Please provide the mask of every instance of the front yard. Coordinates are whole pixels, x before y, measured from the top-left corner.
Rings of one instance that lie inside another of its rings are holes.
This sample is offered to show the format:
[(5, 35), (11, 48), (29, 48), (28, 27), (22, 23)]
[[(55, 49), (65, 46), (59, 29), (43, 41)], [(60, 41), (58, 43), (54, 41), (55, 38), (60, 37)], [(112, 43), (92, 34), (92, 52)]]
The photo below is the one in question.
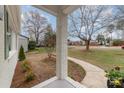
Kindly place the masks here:
[[(53, 57), (50, 61), (47, 57), (47, 55), (44, 49), (45, 48), (40, 48), (36, 49), (33, 51), (31, 51), (27, 53), (26, 54), (26, 58), (28, 59), (26, 59), (29, 63), (31, 66), (31, 68), (33, 72), (35, 75), (35, 76), (34, 80), (30, 81), (31, 82), (26, 82), (25, 79), (25, 74), (22, 70), (21, 63), (23, 62), (18, 62), (17, 65), (13, 79), (11, 86), (12, 87), (17, 87), (15, 88), (19, 87), (22, 88), (20, 87), (24, 88), (31, 87), (35, 86), (35, 85), (40, 83), (50, 78), (55, 76), (56, 74), (55, 75), (56, 71), (56, 59), (54, 58)], [(69, 61), (68, 64), (68, 73), (69, 77), (70, 77), (75, 80), (79, 82), (81, 82), (83, 79), (85, 75), (85, 72), (83, 68), (77, 64), (73, 62)]]
[(88, 52), (84, 51), (84, 48), (71, 47), (70, 49), (69, 47), (69, 56), (77, 58), (88, 62), (95, 65), (100, 67), (101, 68), (105, 70), (109, 70), (113, 68), (115, 66), (120, 66), (121, 70), (124, 71), (124, 50), (117, 48), (118, 49), (114, 48), (113, 49), (111, 48), (91, 48), (91, 51)]
[[(35, 75), (35, 76), (34, 80), (30, 81), (31, 82), (26, 82), (25, 79), (25, 73), (23, 73), (21, 65), (22, 62), (18, 62), (17, 65), (13, 79), (13, 81), (11, 87), (33, 87), (33, 86), (42, 82), (50, 78), (55, 76), (56, 74), (56, 59), (53, 57), (50, 61), (47, 57), (46, 50), (45, 52), (44, 48), (38, 48), (34, 50), (27, 53), (26, 52), (26, 57), (31, 66), (32, 70)], [(73, 47), (69, 47), (68, 52), (69, 56), (72, 57), (82, 60), (86, 61), (99, 67), (105, 70), (111, 70), (113, 67), (118, 66), (120, 67), (123, 72), (124, 70), (124, 50), (117, 48), (119, 49), (113, 48), (115, 49), (109, 48), (111, 49), (107, 48), (90, 48), (92, 49), (88, 52), (83, 49), (85, 48)], [(79, 65), (73, 62), (69, 61), (68, 62), (68, 73), (69, 77), (70, 77), (75, 80), (79, 82), (81, 82), (86, 74), (84, 69)]]

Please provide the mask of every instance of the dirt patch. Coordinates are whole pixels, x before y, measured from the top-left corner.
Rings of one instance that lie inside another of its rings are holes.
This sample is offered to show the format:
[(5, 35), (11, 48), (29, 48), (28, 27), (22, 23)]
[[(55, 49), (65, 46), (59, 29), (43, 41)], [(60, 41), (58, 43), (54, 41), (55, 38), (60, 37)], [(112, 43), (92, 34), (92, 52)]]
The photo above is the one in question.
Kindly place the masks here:
[(68, 73), (69, 77), (70, 77), (76, 81), (81, 82), (85, 76), (86, 74), (84, 69), (79, 65), (71, 61), (69, 61), (68, 64)]
[[(22, 71), (21, 62), (18, 62), (16, 68), (15, 72), (11, 86), (13, 88), (27, 88), (32, 87), (50, 78), (55, 76), (56, 74), (55, 75), (56, 71), (56, 59), (54, 58), (53, 57), (50, 61), (47, 57), (47, 55), (42, 53), (43, 54), (39, 54), (34, 52), (30, 53), (32, 52), (26, 54), (27, 58), (28, 62), (29, 61), (32, 68), (32, 70), (35, 75), (35, 79), (29, 82), (25, 82), (25, 73)], [(81, 69), (83, 68), (81, 68), (76, 64), (72, 62), (70, 63), (69, 61), (69, 76), (75, 80), (80, 82), (84, 77), (85, 73), (84, 75), (84, 70)]]

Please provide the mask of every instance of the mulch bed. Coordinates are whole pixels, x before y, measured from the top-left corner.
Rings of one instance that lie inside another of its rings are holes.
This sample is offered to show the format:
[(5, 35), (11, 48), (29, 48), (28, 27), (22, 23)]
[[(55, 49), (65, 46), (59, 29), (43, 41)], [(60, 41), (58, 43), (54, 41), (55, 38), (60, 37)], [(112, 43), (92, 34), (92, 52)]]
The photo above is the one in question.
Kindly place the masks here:
[[(50, 60), (48, 59), (46, 55), (41, 56), (41, 54), (29, 54), (31, 55), (27, 55), (27, 60), (29, 61), (32, 68), (32, 70), (35, 75), (35, 76), (34, 80), (30, 81), (31, 82), (26, 82), (25, 79), (25, 73), (22, 71), (21, 62), (18, 62), (16, 67), (14, 76), (12, 82), (11, 87), (14, 88), (29, 88), (34, 86), (50, 78), (55, 76), (56, 74), (55, 75), (56, 71), (56, 60), (57, 59), (53, 58)], [(79, 82), (81, 82), (83, 79), (85, 75), (85, 72), (81, 67), (74, 63), (73, 65), (73, 62), (69, 62), (69, 76), (75, 80)]]
[(21, 62), (18, 62), (16, 67), (15, 72), (11, 86), (13, 88), (24, 88), (33, 87), (33, 86), (38, 84), (54, 76), (55, 76), (55, 67), (54, 69), (51, 65), (50, 67), (50, 63), (48, 66), (46, 63), (41, 62), (37, 63), (39, 62), (33, 63), (31, 61), (30, 65), (32, 66), (32, 70), (35, 75), (35, 79), (29, 82), (26, 82), (25, 79), (25, 74), (22, 70), (21, 66)]

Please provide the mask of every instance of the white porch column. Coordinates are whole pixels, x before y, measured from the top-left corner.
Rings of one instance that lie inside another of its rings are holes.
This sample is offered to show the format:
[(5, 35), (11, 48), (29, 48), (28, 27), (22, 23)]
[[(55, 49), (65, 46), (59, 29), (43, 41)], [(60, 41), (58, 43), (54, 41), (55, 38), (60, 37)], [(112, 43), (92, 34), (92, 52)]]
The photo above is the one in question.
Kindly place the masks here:
[(57, 31), (56, 36), (57, 34), (57, 40), (56, 53), (57, 58), (56, 61), (57, 59), (56, 68), (56, 74), (59, 79), (65, 79), (67, 76), (67, 15), (63, 13), (61, 12), (63, 11), (59, 11), (57, 18)]

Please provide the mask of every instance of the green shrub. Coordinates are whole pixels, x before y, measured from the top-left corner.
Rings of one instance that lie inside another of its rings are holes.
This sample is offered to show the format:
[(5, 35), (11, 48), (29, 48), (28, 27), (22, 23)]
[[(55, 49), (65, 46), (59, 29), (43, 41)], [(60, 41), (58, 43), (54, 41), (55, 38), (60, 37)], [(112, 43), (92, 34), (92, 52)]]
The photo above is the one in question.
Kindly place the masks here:
[(109, 71), (106, 75), (110, 80), (118, 79), (118, 78), (122, 77), (122, 73), (121, 75), (120, 71), (114, 70)]
[(27, 72), (25, 74), (25, 80), (26, 82), (30, 82), (30, 81), (34, 80), (35, 75), (34, 74), (32, 70), (32, 68), (27, 60), (26, 60), (22, 62), (21, 65), (23, 72)]
[(19, 61), (22, 61), (26, 59), (26, 58), (23, 47), (21, 45), (19, 52), (19, 57), (18, 55)]
[(107, 85), (109, 88), (123, 88), (124, 86), (123, 87), (124, 80), (123, 82), (124, 78), (124, 73), (122, 72), (121, 71), (119, 66), (118, 66), (113, 69), (107, 72), (106, 73), (106, 77), (108, 78)]
[(36, 42), (34, 41), (29, 41), (28, 48), (30, 50), (34, 50), (36, 47)]
[(23, 72), (27, 72), (27, 71), (31, 70), (31, 67), (28, 61), (26, 60), (24, 61), (23, 61), (21, 65)]
[(35, 76), (33, 72), (31, 70), (27, 72), (25, 76), (25, 80), (26, 82), (30, 82), (30, 81), (34, 80)]
[(122, 40), (118, 39), (114, 40), (113, 41), (113, 46), (120, 46), (124, 44), (124, 42)]

